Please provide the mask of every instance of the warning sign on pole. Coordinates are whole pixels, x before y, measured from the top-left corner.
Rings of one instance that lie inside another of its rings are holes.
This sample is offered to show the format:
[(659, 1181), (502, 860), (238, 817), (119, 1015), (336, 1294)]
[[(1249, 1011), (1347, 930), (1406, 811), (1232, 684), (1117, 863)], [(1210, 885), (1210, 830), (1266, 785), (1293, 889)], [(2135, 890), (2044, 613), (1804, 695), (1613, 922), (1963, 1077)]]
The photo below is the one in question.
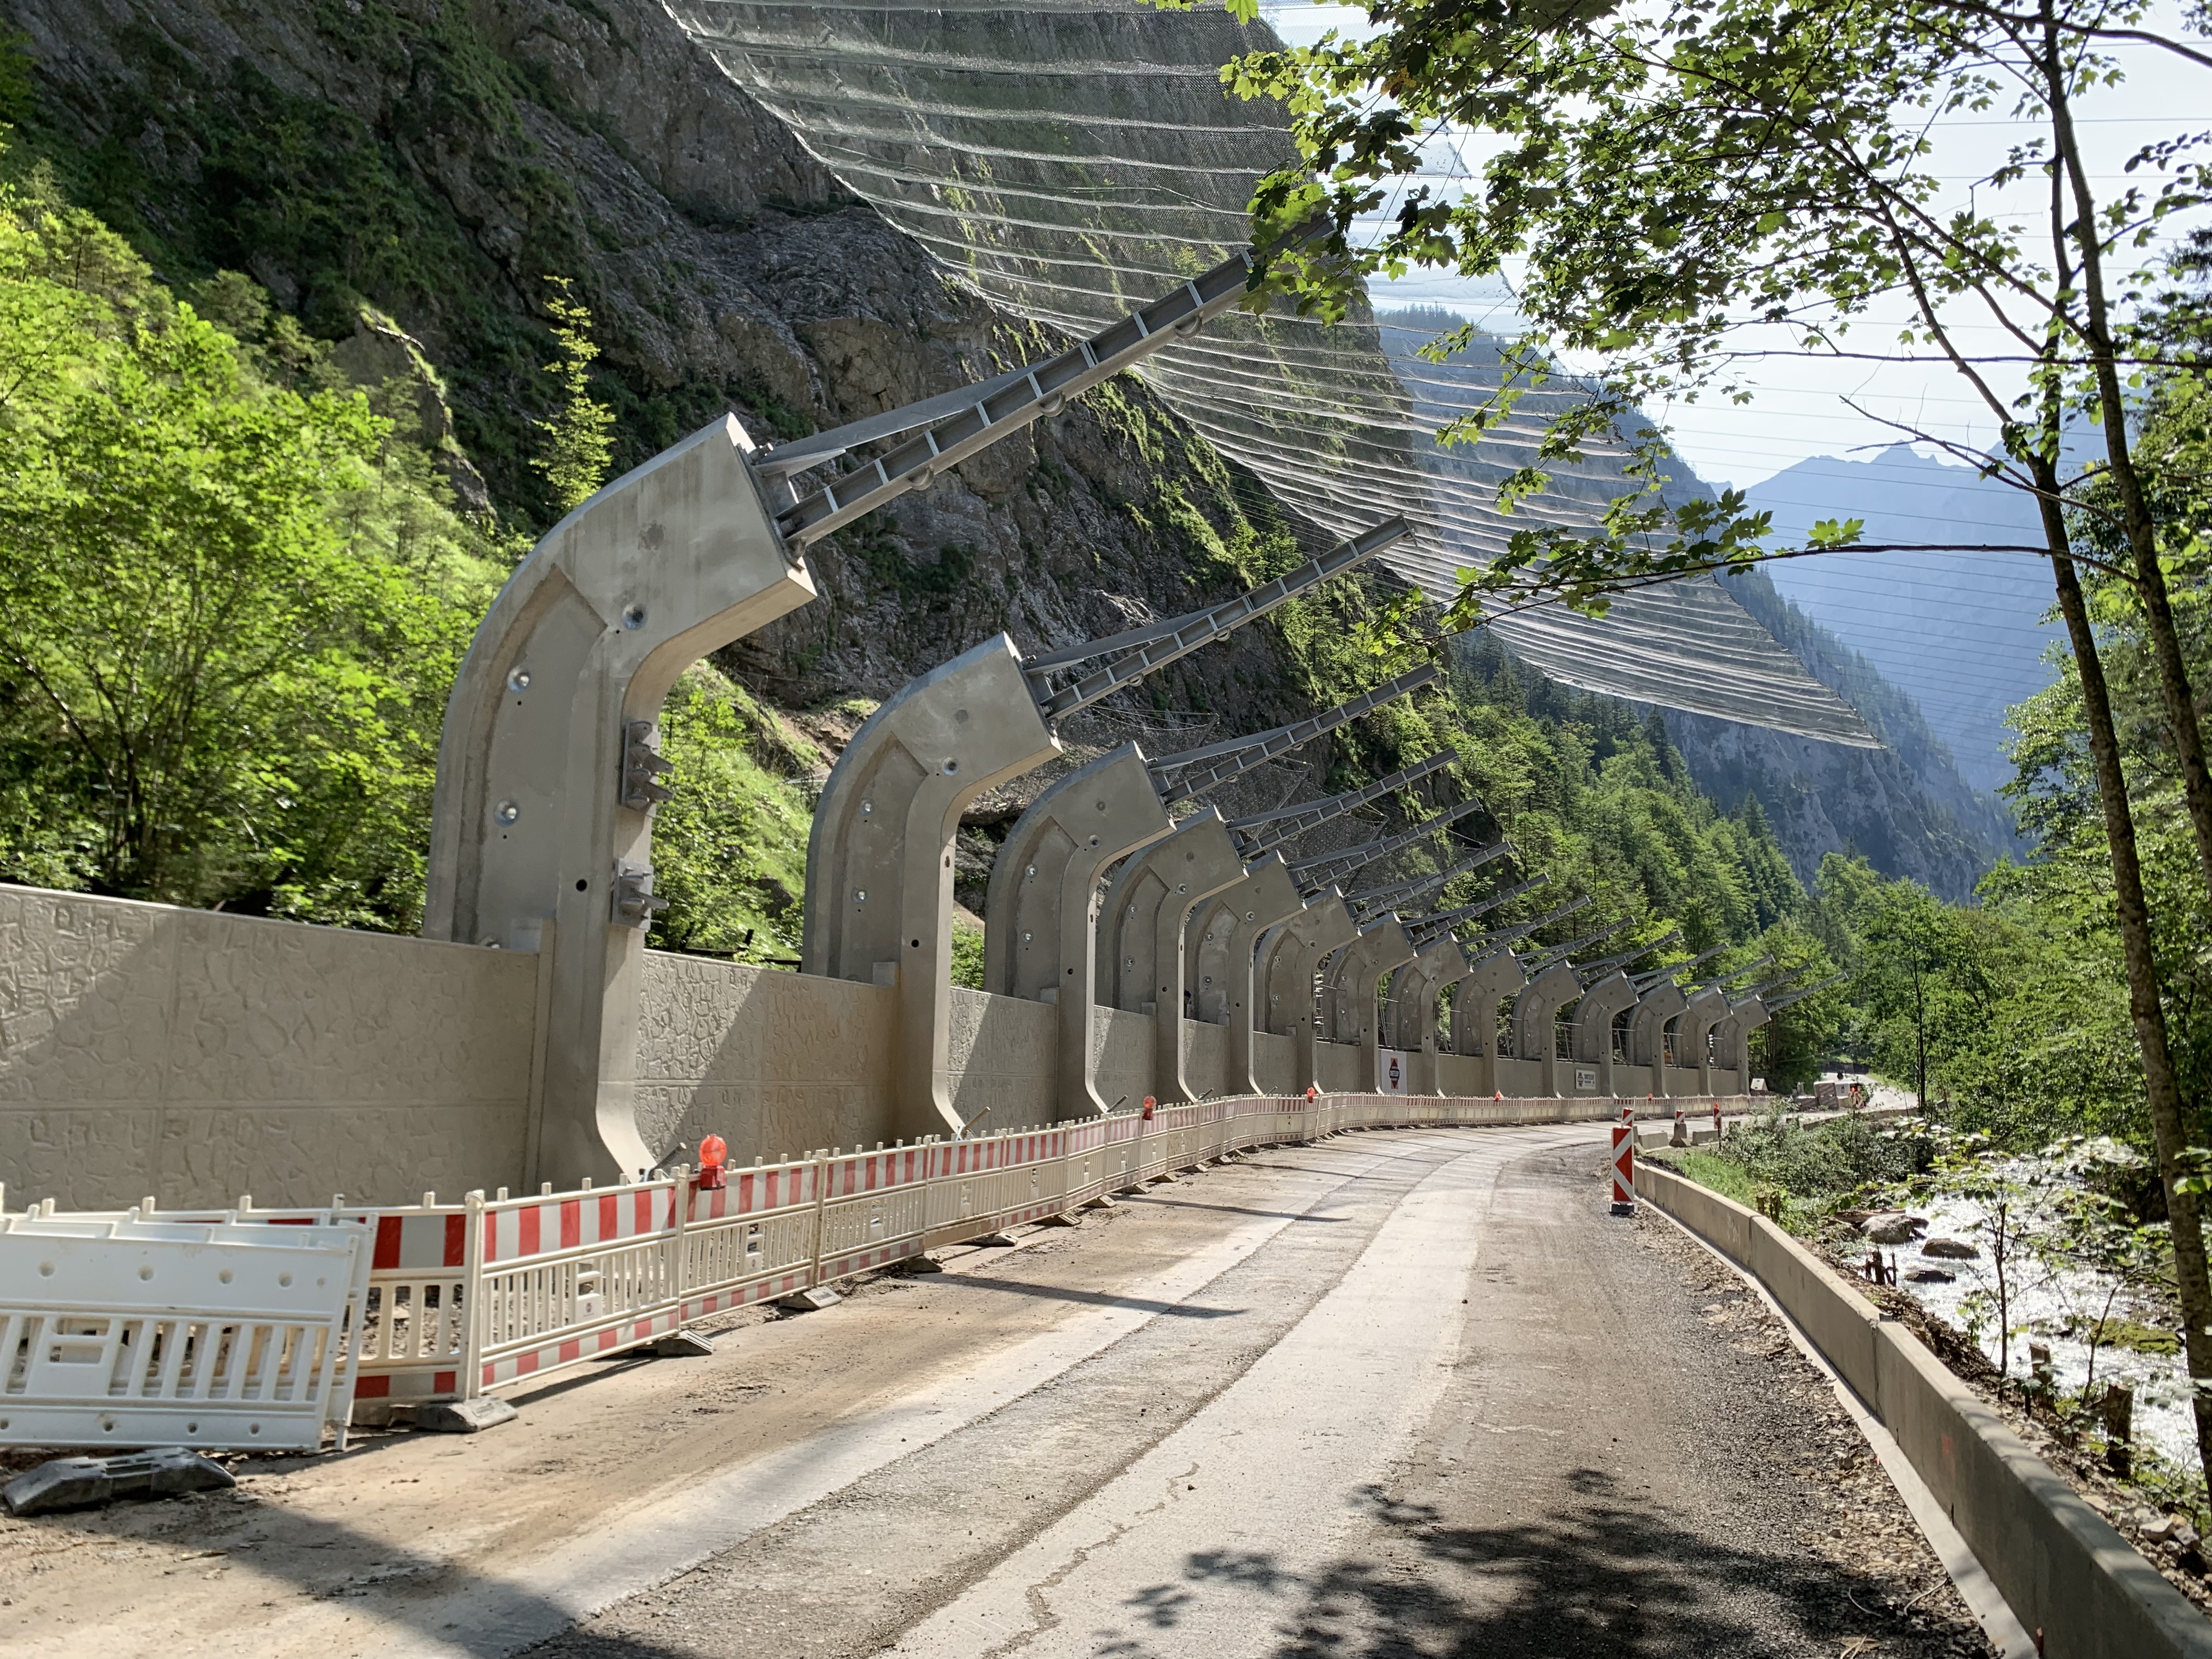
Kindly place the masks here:
[(1634, 1184), (1634, 1125), (1625, 1118), (1613, 1126), (1613, 1194), (1611, 1213), (1620, 1217), (1635, 1213)]

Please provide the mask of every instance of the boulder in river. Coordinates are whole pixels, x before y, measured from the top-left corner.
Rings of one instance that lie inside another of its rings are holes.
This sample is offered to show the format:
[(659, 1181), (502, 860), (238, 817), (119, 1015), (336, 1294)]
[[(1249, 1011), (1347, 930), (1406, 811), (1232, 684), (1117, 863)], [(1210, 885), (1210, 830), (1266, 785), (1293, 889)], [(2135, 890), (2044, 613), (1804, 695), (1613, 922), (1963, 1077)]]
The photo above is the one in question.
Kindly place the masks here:
[(1978, 1247), (1967, 1241), (1940, 1236), (1926, 1239), (1922, 1245), (1922, 1254), (1926, 1256), (1954, 1260), (1978, 1260), (1981, 1254)]
[(1893, 1247), (1911, 1243), (1926, 1225), (1923, 1222), (1902, 1212), (1880, 1212), (1868, 1216), (1857, 1224), (1858, 1231), (1871, 1242)]

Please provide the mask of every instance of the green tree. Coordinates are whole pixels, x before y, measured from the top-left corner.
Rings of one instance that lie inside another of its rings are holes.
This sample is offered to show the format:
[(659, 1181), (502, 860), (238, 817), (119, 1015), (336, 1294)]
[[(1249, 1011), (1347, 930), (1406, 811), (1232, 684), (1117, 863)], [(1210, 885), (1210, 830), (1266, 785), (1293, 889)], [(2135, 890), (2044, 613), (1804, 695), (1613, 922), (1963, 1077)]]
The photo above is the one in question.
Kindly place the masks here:
[(471, 534), (436, 502), (423, 458), (389, 445), (390, 430), (357, 392), (272, 385), (235, 338), (173, 299), (120, 240), (36, 177), (0, 188), (0, 599), (11, 623), (0, 648), (0, 869), (21, 880), (387, 927), (411, 925), (421, 888), (421, 836), (435, 755), (436, 715), (489, 584)]
[(572, 278), (550, 275), (544, 279), (551, 290), (545, 302), (557, 347), (557, 356), (543, 368), (560, 386), (561, 405), (551, 419), (533, 422), (541, 435), (542, 447), (531, 464), (549, 482), (558, 512), (564, 515), (593, 494), (605, 479), (612, 453), (613, 410), (591, 395), (590, 366), (600, 352), (592, 336), (592, 315), (587, 307), (574, 297)]

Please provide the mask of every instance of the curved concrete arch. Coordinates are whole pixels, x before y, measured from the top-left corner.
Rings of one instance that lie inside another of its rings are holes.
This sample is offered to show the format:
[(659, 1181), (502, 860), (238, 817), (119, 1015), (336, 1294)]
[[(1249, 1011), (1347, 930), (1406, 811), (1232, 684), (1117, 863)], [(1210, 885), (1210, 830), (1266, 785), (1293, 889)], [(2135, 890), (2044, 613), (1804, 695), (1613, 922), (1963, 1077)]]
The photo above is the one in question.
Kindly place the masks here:
[(1370, 1091), (1382, 1091), (1377, 998), (1382, 977), (1415, 958), (1418, 951), (1401, 921), (1393, 914), (1363, 927), (1357, 937), (1332, 955), (1323, 971), (1322, 995), (1325, 1026), (1334, 1042), (1358, 1043), (1366, 1052), (1365, 1073)]
[(1537, 1059), (1540, 1068), (1540, 1091), (1547, 1096), (1559, 1096), (1554, 1026), (1558, 1009), (1583, 994), (1580, 981), (1571, 964), (1563, 959), (1543, 970), (1523, 988), (1513, 1005), (1513, 1025), (1516, 1057)]
[(1635, 1004), (1628, 1034), (1630, 1063), (1650, 1068), (1653, 1094), (1663, 1097), (1668, 1094), (1665, 1065), (1667, 1026), (1686, 1006), (1688, 999), (1678, 985), (1668, 981), (1648, 992)]
[(1462, 945), (1447, 935), (1421, 946), (1414, 960), (1399, 969), (1392, 979), (1389, 1000), (1389, 1018), (1382, 1036), (1386, 1045), (1406, 1051), (1413, 1059), (1407, 1091), (1430, 1094), (1440, 1093), (1436, 1061), (1442, 993), (1465, 979), (1472, 970)]
[(1206, 992), (1218, 991), (1223, 1022), (1228, 1028), (1228, 1090), (1232, 1093), (1261, 1093), (1255, 1072), (1253, 1034), (1258, 1018), (1256, 958), (1261, 939), (1273, 927), (1303, 910), (1304, 900), (1280, 854), (1272, 852), (1253, 864), (1237, 884), (1224, 891), (1212, 905), (1194, 913), (1188, 927), (1192, 981), (1199, 987), (1202, 1018)]
[(1309, 901), (1302, 911), (1276, 925), (1262, 936), (1255, 957), (1256, 1013), (1265, 1030), (1292, 1039), (1294, 1089), (1301, 1091), (1318, 1085), (1314, 978), (1322, 959), (1357, 938), (1358, 930), (1340, 892), (1332, 887)]
[(1098, 881), (1109, 866), (1170, 833), (1173, 828), (1139, 747), (1132, 743), (1079, 769), (1042, 791), (1018, 820), (994, 861), (986, 905), (985, 988), (995, 994), (1055, 1003), (1058, 1010), (1057, 1112), (1063, 1120), (1102, 1113), (1109, 1109), (1097, 1090), (1096, 1010), (1099, 997), (1097, 935)]
[(1194, 1100), (1185, 1073), (1184, 994), (1188, 984), (1184, 937), (1189, 915), (1210, 898), (1241, 880), (1245, 872), (1241, 854), (1218, 811), (1209, 806), (1125, 861), (1101, 901), (1099, 928), (1100, 984), (1116, 1006), (1139, 1013), (1150, 1003), (1156, 1032), (1155, 1093), (1164, 1103)]
[(1478, 1089), (1495, 1093), (1500, 1088), (1497, 1066), (1499, 1006), (1509, 995), (1516, 995), (1526, 983), (1526, 973), (1521, 960), (1510, 950), (1500, 950), (1479, 960), (1454, 988), (1451, 1030), (1454, 1053), (1480, 1059)]
[(810, 975), (893, 985), (898, 1001), (895, 1081), (898, 1122), (913, 1137), (964, 1129), (951, 1100), (949, 993), (953, 870), (951, 851), (962, 811), (984, 792), (1042, 764), (1061, 750), (1040, 711), (1012, 640), (1002, 633), (909, 683), (870, 716), (848, 742), (817, 802), (809, 840), (802, 963)]
[(542, 1100), (526, 1159), (526, 1180), (635, 1179), (660, 1152), (645, 1143), (635, 1119), (636, 1042), (645, 934), (652, 915), (651, 811), (659, 799), (656, 722), (671, 687), (690, 664), (811, 600), (816, 592), (802, 560), (787, 551), (747, 462), (753, 445), (735, 417), (725, 416), (605, 486), (564, 518), (520, 562), (479, 626), (448, 701), (438, 762), (422, 936), (551, 952)]
[(1728, 1016), (1729, 1009), (1727, 995), (1717, 987), (1704, 989), (1689, 999), (1682, 1012), (1676, 1018), (1674, 1044), (1678, 1063), (1698, 1071), (1698, 1093), (1711, 1094), (1712, 1064), (1708, 1038), (1714, 1027)]
[(1634, 982), (1623, 972), (1616, 971), (1585, 990), (1573, 1019), (1573, 1054), (1579, 1063), (1595, 1065), (1599, 1073), (1599, 1092), (1609, 1096), (1614, 1093), (1613, 1033), (1616, 1017), (1636, 1004), (1638, 994)]
[(1733, 1006), (1727, 1016), (1714, 1027), (1713, 1040), (1716, 1063), (1723, 1069), (1732, 1069), (1735, 1073), (1738, 1091), (1748, 1092), (1750, 1080), (1747, 1046), (1751, 1031), (1767, 1023), (1771, 1016), (1763, 1001), (1755, 995)]

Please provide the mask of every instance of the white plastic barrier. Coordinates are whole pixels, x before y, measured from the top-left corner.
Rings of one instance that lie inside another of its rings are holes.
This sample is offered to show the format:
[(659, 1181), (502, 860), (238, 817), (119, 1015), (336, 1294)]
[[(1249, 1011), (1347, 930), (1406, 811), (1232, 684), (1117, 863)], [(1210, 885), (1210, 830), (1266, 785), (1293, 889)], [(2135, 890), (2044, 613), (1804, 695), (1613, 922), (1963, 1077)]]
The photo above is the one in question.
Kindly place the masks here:
[(283, 1228), (227, 1219), (196, 1222), (117, 1215), (0, 1215), (0, 1443), (127, 1448), (158, 1445), (318, 1450), (327, 1425), (343, 1433), (351, 1411), (359, 1344), (349, 1340), (366, 1304), (370, 1263), (367, 1228), (327, 1218)]
[(303, 1224), (343, 1216), (370, 1239), (367, 1315), (360, 1322), (354, 1395), (366, 1417), (400, 1402), (506, 1392), (612, 1352), (653, 1340), (689, 1322), (1041, 1218), (1237, 1150), (1312, 1140), (1347, 1128), (1606, 1121), (1630, 1103), (1601, 1098), (1503, 1099), (1395, 1095), (1331, 1095), (1316, 1098), (1241, 1097), (1160, 1109), (1150, 1121), (1132, 1112), (981, 1137), (845, 1151), (728, 1171), (725, 1186), (703, 1188), (688, 1170), (614, 1188), (518, 1197), (471, 1194), (459, 1204), (313, 1212), (252, 1210), (186, 1219)]

